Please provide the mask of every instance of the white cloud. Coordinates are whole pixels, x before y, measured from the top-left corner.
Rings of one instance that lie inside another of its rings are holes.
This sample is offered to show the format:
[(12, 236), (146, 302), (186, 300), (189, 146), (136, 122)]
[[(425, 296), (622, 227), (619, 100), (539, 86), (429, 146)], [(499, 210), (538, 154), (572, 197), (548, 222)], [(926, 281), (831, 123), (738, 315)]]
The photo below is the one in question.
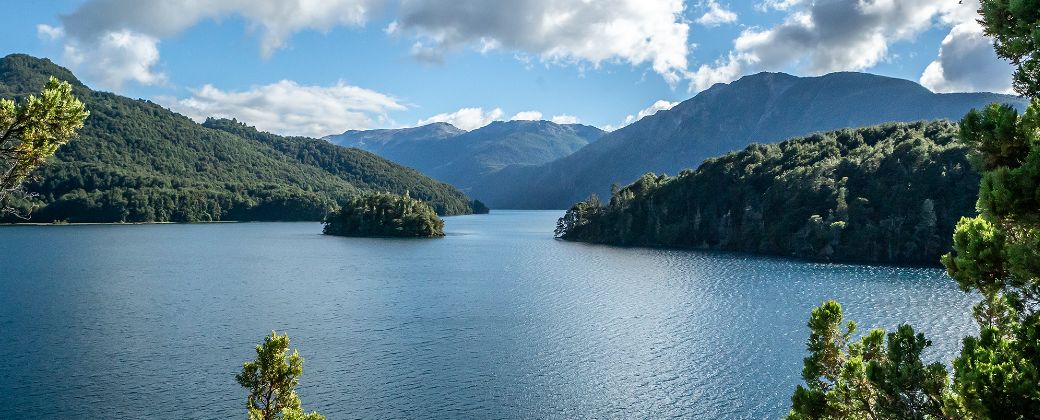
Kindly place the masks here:
[(709, 10), (696, 20), (697, 23), (709, 27), (716, 27), (726, 23), (733, 23), (737, 21), (738, 17), (736, 13), (723, 7), (716, 0), (710, 0), (705, 4)]
[(492, 121), (499, 120), (504, 116), (504, 113), (499, 107), (484, 113), (483, 108), (477, 107), (475, 108), (464, 108), (452, 113), (442, 113), (419, 121), (415, 124), (419, 126), (437, 122), (445, 122), (451, 124), (456, 127), (467, 131), (482, 127), (491, 123)]
[(857, 71), (869, 69), (886, 60), (892, 59), (888, 49), (893, 43), (915, 39), (921, 33), (936, 26), (954, 26), (974, 20), (978, 4), (977, 0), (958, 2), (947, 0), (821, 0), (810, 2), (795, 0), (768, 0), (758, 5), (760, 9), (791, 10), (783, 22), (770, 28), (748, 28), (734, 42), (734, 48), (727, 54), (713, 63), (701, 65), (696, 71), (689, 72), (690, 91), (701, 91), (715, 83), (732, 81), (744, 74), (757, 71), (797, 71), (814, 75), (838, 71)]
[(937, 58), (927, 66), (920, 79), (921, 84), (937, 92), (990, 91), (1006, 93), (1012, 93), (1011, 83), (1013, 68), (1010, 64), (998, 58), (993, 48), (993, 41), (984, 35), (982, 27), (975, 21), (955, 26), (943, 41)]
[(690, 87), (690, 91), (699, 91), (704, 90), (717, 83), (726, 83), (737, 79), (744, 73), (745, 67), (740, 58), (731, 53), (727, 59), (719, 59), (713, 65), (705, 64), (701, 65), (697, 70), (690, 73), (689, 78), (691, 82)]
[(402, 0), (393, 29), (395, 34), (407, 32), (424, 41), (422, 49), (416, 51), (423, 60), (436, 52), (440, 53), (470, 47), (486, 52), (493, 49), (510, 50), (525, 54), (534, 54), (547, 63), (589, 63), (596, 67), (605, 62), (625, 62), (635, 66), (648, 63), (671, 84), (681, 80), (687, 67), (689, 25), (683, 17), (683, 0), (517, 0), (501, 5), (490, 5), (484, 0)]
[(393, 124), (388, 112), (406, 110), (407, 107), (391, 96), (340, 82), (331, 86), (303, 86), (287, 79), (272, 84), (252, 87), (244, 91), (225, 91), (210, 85), (192, 91), (192, 96), (182, 99), (163, 97), (155, 99), (160, 103), (201, 122), (207, 117), (236, 118), (261, 130), (280, 134), (319, 137), (352, 129), (366, 129)]
[[(155, 67), (159, 62), (158, 55), (135, 56), (145, 47), (157, 51), (161, 41), (179, 34), (202, 21), (241, 18), (259, 41), (259, 52), (266, 57), (285, 46), (292, 34), (306, 30), (327, 31), (339, 26), (361, 26), (382, 8), (398, 12), (400, 16), (385, 28), (387, 35), (415, 37), (411, 53), (421, 61), (436, 63), (443, 60), (446, 52), (467, 47), (486, 53), (493, 50), (510, 50), (519, 56), (532, 55), (548, 63), (600, 66), (604, 62), (628, 63), (634, 66), (648, 64), (671, 84), (684, 78), (687, 66), (689, 24), (683, 16), (684, 0), (516, 0), (503, 7), (478, 0), (87, 0), (72, 13), (61, 17), (63, 27), (39, 29), (41, 37), (64, 32), (65, 44), (85, 59), (78, 62), (95, 74), (106, 74), (99, 80), (109, 88), (119, 88), (124, 81), (153, 84), (163, 80)], [(121, 68), (102, 68), (94, 58), (100, 54), (112, 54), (121, 59), (137, 57), (134, 67), (143, 67), (145, 71), (121, 72)], [(99, 48), (114, 34), (139, 40), (133, 45), (125, 45), (122, 51), (110, 42), (107, 48)]]
[(657, 100), (650, 106), (639, 111), (633, 115), (631, 114), (626, 116), (624, 120), (618, 125), (608, 125), (603, 128), (606, 131), (612, 131), (626, 126), (640, 120), (645, 117), (656, 114), (658, 112), (664, 110), (668, 110), (679, 104), (679, 102), (673, 102), (665, 100)]
[(780, 11), (787, 10), (794, 6), (801, 4), (804, 0), (767, 0), (756, 4), (755, 7), (759, 11), (780, 10)]
[(62, 59), (71, 67), (81, 69), (88, 80), (94, 81), (104, 88), (118, 90), (128, 81), (149, 85), (161, 84), (166, 81), (166, 76), (155, 68), (159, 60), (158, 39), (126, 30), (112, 32), (106, 32), (98, 37), (87, 40), (70, 39), (66, 40)]
[(581, 121), (575, 116), (564, 114), (556, 115), (551, 118), (551, 122), (558, 124), (577, 124)]
[(985, 91), (1012, 93), (1011, 83), (1013, 68), (1009, 63), (997, 57), (993, 47), (993, 40), (985, 35), (981, 26), (977, 21), (978, 0), (965, 0), (958, 3), (944, 5), (941, 18), (942, 23), (953, 26), (950, 32), (943, 40), (937, 58), (929, 64), (922, 74), (920, 80), (921, 84), (937, 92)]
[(534, 111), (523, 111), (516, 114), (509, 119), (514, 120), (541, 120), (543, 116), (542, 112)]
[(154, 67), (159, 61), (158, 47), (160, 40), (177, 35), (204, 20), (217, 20), (231, 16), (243, 17), (252, 33), (258, 34), (261, 54), (266, 57), (284, 46), (291, 35), (304, 30), (328, 31), (337, 26), (358, 26), (364, 24), (372, 10), (379, 7), (386, 0), (300, 0), (292, 1), (270, 0), (88, 0), (72, 13), (61, 17), (64, 26), (56, 28), (41, 24), (37, 31), (57, 40), (64, 33), (67, 60), (72, 67), (82, 68), (103, 87), (117, 89), (127, 80), (145, 84), (156, 84), (165, 80)]
[(58, 40), (64, 37), (65, 33), (63, 27), (56, 27), (44, 24), (38, 24), (37, 27), (37, 32), (39, 37), (43, 39), (51, 41)]

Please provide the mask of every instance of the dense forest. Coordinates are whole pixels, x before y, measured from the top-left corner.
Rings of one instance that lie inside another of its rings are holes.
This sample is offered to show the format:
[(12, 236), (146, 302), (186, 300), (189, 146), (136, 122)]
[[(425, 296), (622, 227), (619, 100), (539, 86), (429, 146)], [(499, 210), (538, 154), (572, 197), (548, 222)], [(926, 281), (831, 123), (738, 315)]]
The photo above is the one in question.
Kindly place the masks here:
[(950, 249), (953, 227), (960, 217), (973, 214), (980, 178), (967, 162), (967, 147), (956, 140), (957, 125), (947, 121), (898, 123), (829, 132), (769, 145), (752, 145), (742, 151), (706, 160), (697, 170), (685, 170), (676, 177), (647, 174), (626, 188), (616, 188), (606, 205), (594, 196), (573, 206), (559, 222), (556, 236), (568, 240), (610, 244), (712, 248), (839, 261), (908, 264), (936, 264), (940, 255)]
[(325, 220), (324, 233), (328, 235), (366, 237), (444, 237), (443, 222), (429, 205), (406, 194), (402, 196), (393, 194), (376, 192), (355, 195), (340, 209)]
[(78, 81), (72, 73), (46, 60), (23, 55), (10, 55), (0, 60), (0, 98), (18, 98), (41, 89), (50, 76), (72, 83), (74, 94), (85, 103), (91, 114), (76, 138), (59, 150), (55, 157), (25, 182), (25, 189), (37, 195), (31, 200), (8, 203), (23, 213), (36, 206), (28, 221), (7, 215), (5, 222), (48, 222), (62, 220), (72, 222), (185, 222), (227, 220), (319, 220), (360, 191), (410, 192), (414, 197), (428, 201), (438, 213), (449, 215), (471, 213), (471, 202), (464, 194), (450, 186), (365, 151), (337, 147), (316, 139), (285, 137), (260, 132), (234, 121), (214, 120), (202, 125), (150, 102), (91, 90)]

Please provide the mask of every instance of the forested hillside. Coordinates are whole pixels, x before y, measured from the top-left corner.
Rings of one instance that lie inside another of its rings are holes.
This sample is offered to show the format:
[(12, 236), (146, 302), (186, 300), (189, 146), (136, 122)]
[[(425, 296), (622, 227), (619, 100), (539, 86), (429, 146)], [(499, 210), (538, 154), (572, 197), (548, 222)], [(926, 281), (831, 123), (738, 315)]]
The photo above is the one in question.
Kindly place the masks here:
[(747, 76), (728, 84), (718, 84), (666, 111), (661, 111), (611, 133), (573, 154), (548, 164), (535, 167), (510, 167), (484, 178), (467, 192), (496, 208), (564, 208), (594, 192), (605, 196), (611, 183), (629, 184), (645, 172), (675, 174), (684, 168), (695, 167), (708, 158), (743, 149), (753, 143), (772, 143), (817, 132), (895, 122), (946, 119), (958, 120), (972, 108), (981, 108), (993, 102), (1009, 103), (1022, 110), (1027, 102), (1015, 96), (986, 93), (936, 94), (912, 81), (861, 73), (844, 72), (815, 77), (798, 77), (781, 73), (763, 73)]
[(960, 217), (973, 214), (980, 178), (967, 162), (967, 147), (956, 140), (957, 124), (945, 121), (925, 123), (896, 123), (857, 129), (847, 129), (766, 145), (753, 144), (744, 150), (708, 160), (695, 170), (684, 170), (676, 178), (646, 174), (635, 183), (615, 191), (606, 205), (594, 197), (573, 206), (559, 222), (557, 233), (563, 239), (607, 244), (691, 247), (743, 251), (837, 261), (909, 264), (936, 264), (940, 255), (950, 249), (953, 227)]
[[(360, 190), (387, 191), (427, 200), (441, 214), (470, 213), (469, 199), (455, 188), (428, 178), (415, 171), (363, 151), (336, 147), (315, 139), (281, 137), (257, 131), (231, 121), (210, 121), (209, 128), (150, 102), (89, 90), (72, 73), (46, 60), (23, 55), (10, 55), (0, 60), (0, 97), (11, 98), (39, 91), (50, 75), (73, 84), (74, 94), (84, 102), (91, 114), (76, 139), (60, 149), (53, 160), (42, 167), (25, 186), (37, 195), (37, 208), (28, 221), (123, 222), (242, 220), (321, 220), (325, 214)], [(31, 203), (12, 203), (26, 209)], [(11, 217), (4, 221), (23, 221)]]

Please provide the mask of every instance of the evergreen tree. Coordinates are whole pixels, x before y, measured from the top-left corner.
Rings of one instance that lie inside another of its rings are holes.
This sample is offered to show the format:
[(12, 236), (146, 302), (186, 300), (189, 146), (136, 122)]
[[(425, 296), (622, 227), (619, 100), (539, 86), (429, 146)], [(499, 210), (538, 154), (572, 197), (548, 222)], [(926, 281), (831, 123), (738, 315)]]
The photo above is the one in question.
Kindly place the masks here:
[(954, 387), (968, 411), (980, 417), (1001, 418), (1025, 418), (1040, 414), (1040, 200), (1040, 101), (1035, 100), (1020, 119), (1013, 110), (994, 105), (984, 111), (970, 113), (962, 123), (962, 137), (976, 149), (973, 161), (982, 174), (977, 217), (962, 219), (956, 226), (953, 251), (942, 258), (949, 274), (964, 291), (981, 293), (983, 299), (975, 307), (974, 314), (981, 328), (979, 337), (966, 337), (961, 354), (955, 361)]
[(606, 206), (587, 200), (577, 204), (558, 223), (557, 237), (569, 240), (611, 244), (714, 248), (827, 260), (913, 264), (937, 264), (942, 253), (950, 247), (954, 224), (960, 217), (973, 214), (980, 176), (969, 168), (967, 145), (957, 141), (958, 125), (945, 121), (901, 123), (835, 131), (768, 145), (753, 145), (742, 151), (707, 160), (698, 169), (682, 171), (676, 178), (646, 174), (628, 187), (615, 188)]
[[(896, 333), (905, 337), (894, 347), (904, 355), (893, 377), (886, 373), (867, 375), (872, 388), (852, 388), (850, 399), (831, 398), (843, 388), (832, 385), (841, 382), (826, 376), (827, 381), (819, 381), (816, 371), (833, 372), (833, 366), (846, 366), (841, 371), (858, 371), (847, 367), (863, 351), (851, 345), (846, 351), (834, 343), (852, 333), (851, 327), (845, 335), (836, 334), (841, 306), (830, 302), (814, 311), (810, 321), (809, 357), (804, 375), (808, 388), (798, 387), (792, 399), (791, 418), (922, 418), (1026, 419), (1040, 416), (1040, 100), (1035, 99), (1020, 117), (1013, 107), (994, 104), (980, 111), (973, 109), (960, 123), (960, 139), (972, 149), (971, 162), (982, 173), (977, 204), (978, 216), (961, 218), (953, 234), (953, 252), (941, 257), (948, 273), (964, 291), (982, 295), (972, 311), (980, 327), (979, 335), (964, 338), (961, 353), (954, 361), (953, 383), (949, 388), (941, 366), (920, 369), (919, 350), (928, 344), (922, 335), (907, 341), (913, 331)], [(1040, 0), (983, 0), (980, 20), (988, 34), (996, 38), (996, 52), (1018, 66), (1014, 82), (1017, 91), (1034, 97), (1040, 94)], [(883, 408), (887, 399), (896, 403), (895, 408), (926, 408), (912, 412), (900, 409), (890, 416), (867, 410), (845, 401), (877, 401), (874, 407)], [(924, 202), (918, 232), (934, 223), (934, 203)], [(900, 398), (879, 398), (876, 389)], [(832, 370), (814, 368), (821, 364)]]
[(422, 237), (435, 237), (444, 236), (443, 222), (429, 205), (419, 200), (411, 198), (406, 191), (404, 196), (387, 193), (364, 193), (354, 196), (339, 210), (328, 217), (325, 222), (324, 233), (330, 235), (345, 236)]
[(287, 356), (290, 342), (287, 334), (280, 335), (272, 331), (271, 336), (265, 337), (263, 345), (256, 345), (256, 359), (245, 363), (240, 374), (236, 375), (236, 381), (250, 392), (247, 400), (248, 420), (324, 420), (324, 417), (316, 412), (306, 413), (302, 410), (300, 400), (295, 390), (302, 372), (303, 360), (296, 350)]
[(985, 34), (993, 38), (997, 55), (1010, 61), (1016, 65), (1013, 84), (1016, 91), (1025, 96), (1032, 97), (1040, 97), (1040, 0), (982, 0), (980, 12), (981, 16), (980, 22), (983, 26)]
[(40, 96), (29, 95), (20, 105), (9, 99), (0, 99), (0, 217), (7, 213), (17, 213), (16, 209), (8, 204), (11, 199), (26, 201), (29, 197), (21, 187), (23, 181), (57, 151), (59, 147), (67, 143), (82, 126), (89, 113), (82, 102), (73, 95), (71, 85), (51, 76)]
[(853, 339), (857, 325), (854, 321), (843, 325), (842, 307), (836, 301), (828, 301), (813, 310), (809, 321), (810, 335), (807, 344), (810, 355), (805, 358), (802, 376), (807, 386), (798, 386), (792, 398), (793, 406), (787, 418), (792, 419), (916, 419), (947, 417), (943, 409), (950, 397), (947, 391), (948, 373), (941, 363), (924, 364), (920, 358), (922, 351), (932, 343), (908, 325), (902, 325), (894, 332), (886, 335), (883, 329), (873, 329), (857, 340)]

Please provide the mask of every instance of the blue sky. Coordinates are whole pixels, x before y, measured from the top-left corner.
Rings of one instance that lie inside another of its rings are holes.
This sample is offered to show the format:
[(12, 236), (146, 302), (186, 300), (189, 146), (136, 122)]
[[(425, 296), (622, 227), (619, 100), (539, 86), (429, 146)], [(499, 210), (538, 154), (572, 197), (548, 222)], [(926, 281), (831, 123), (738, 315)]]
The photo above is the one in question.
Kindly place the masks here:
[(760, 71), (784, 71), (799, 75), (817, 75), (840, 70), (862, 71), (919, 81), (936, 91), (1007, 91), (1011, 67), (997, 59), (974, 19), (975, 2), (951, 0), (759, 0), (748, 1), (612, 0), (517, 0), (513, 1), (463, 0), (54, 0), (16, 2), (0, 19), (0, 53), (25, 53), (49, 58), (72, 69), (91, 87), (155, 101), (199, 120), (209, 115), (235, 117), (272, 132), (317, 136), (355, 129), (411, 126), (428, 121), (449, 121), (470, 130), (493, 119), (540, 117), (613, 128), (690, 97), (706, 87)]

